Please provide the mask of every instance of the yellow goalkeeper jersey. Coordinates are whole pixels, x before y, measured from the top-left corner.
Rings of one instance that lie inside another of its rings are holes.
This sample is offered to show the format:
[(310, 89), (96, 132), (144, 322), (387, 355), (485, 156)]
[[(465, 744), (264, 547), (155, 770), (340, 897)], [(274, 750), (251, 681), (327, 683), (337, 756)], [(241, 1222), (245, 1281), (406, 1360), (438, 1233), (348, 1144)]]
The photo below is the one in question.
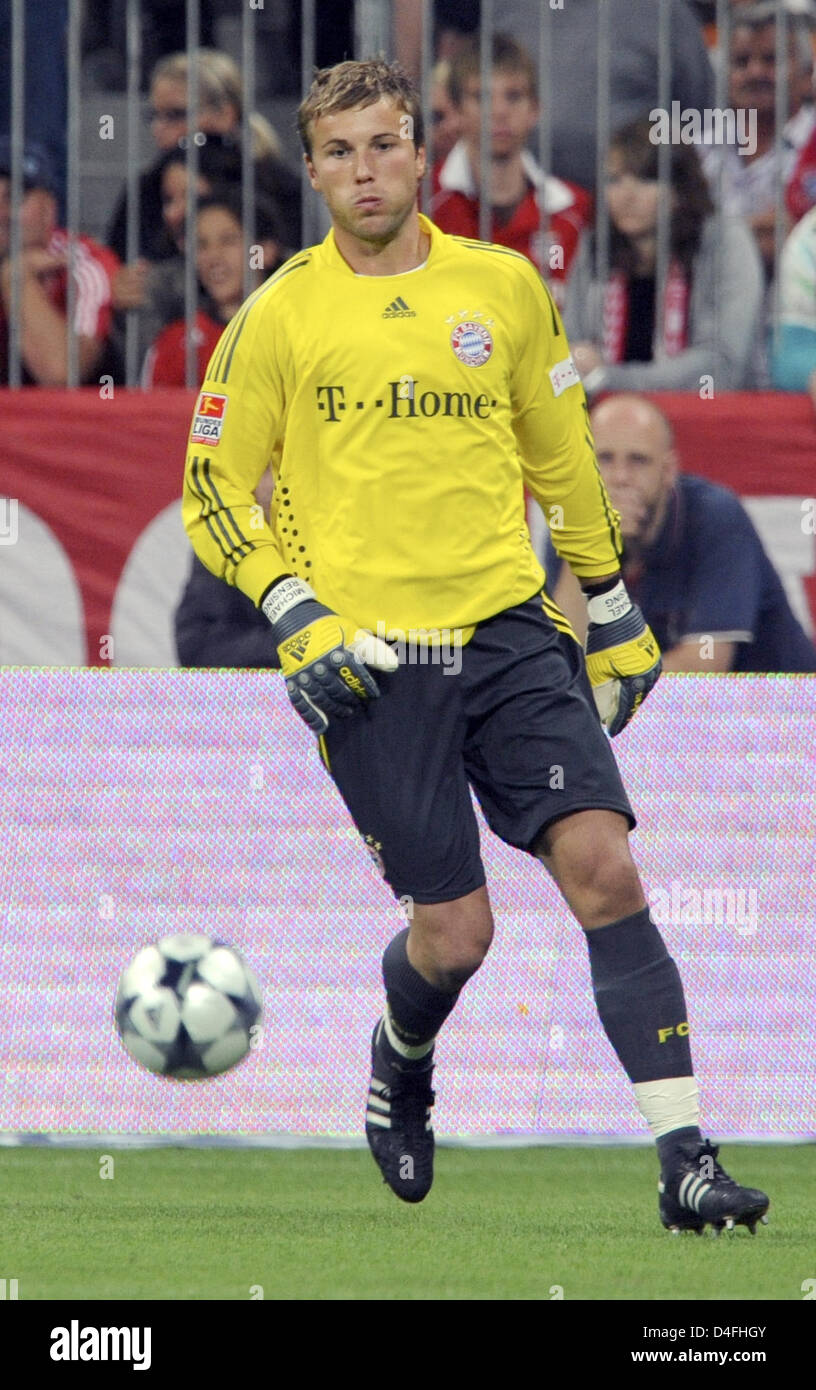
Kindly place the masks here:
[[(534, 595), (545, 581), (526, 526), (524, 484), (544, 509), (557, 550), (581, 578), (597, 577), (619, 568), (620, 527), (597, 467), (584, 395), (555, 305), (534, 266), (514, 251), (445, 234), (422, 216), (431, 244), (426, 264), (410, 272), (380, 277), (356, 275), (339, 253), (333, 235), (293, 257), (242, 306), (216, 345), (195, 409), (185, 471), (183, 519), (195, 552), (209, 569), (259, 604), (270, 583), (287, 572), (307, 580), (323, 603), (372, 632), (465, 629)], [(271, 462), (275, 484), (268, 526), (252, 492)]]

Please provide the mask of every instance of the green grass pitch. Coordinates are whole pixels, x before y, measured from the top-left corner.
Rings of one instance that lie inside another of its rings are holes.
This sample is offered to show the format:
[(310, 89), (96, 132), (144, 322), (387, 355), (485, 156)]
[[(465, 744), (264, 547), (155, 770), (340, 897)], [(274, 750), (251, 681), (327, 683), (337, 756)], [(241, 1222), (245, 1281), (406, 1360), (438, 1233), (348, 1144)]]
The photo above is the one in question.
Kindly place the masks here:
[(113, 1177), (103, 1178), (102, 1150), (0, 1149), (0, 1275), (18, 1280), (19, 1299), (297, 1300), (440, 1299), (723, 1300), (802, 1300), (802, 1281), (816, 1277), (816, 1211), (805, 1195), (812, 1180), (813, 1146), (729, 1146), (721, 1158), (742, 1184), (764, 1187), (771, 1196), (770, 1224), (752, 1237), (743, 1229), (715, 1237), (669, 1236), (656, 1219), (656, 1159), (652, 1149), (557, 1147), (491, 1149), (439, 1148), (435, 1188), (421, 1206), (405, 1206), (384, 1187), (367, 1150), (205, 1150), (177, 1148), (113, 1151)]

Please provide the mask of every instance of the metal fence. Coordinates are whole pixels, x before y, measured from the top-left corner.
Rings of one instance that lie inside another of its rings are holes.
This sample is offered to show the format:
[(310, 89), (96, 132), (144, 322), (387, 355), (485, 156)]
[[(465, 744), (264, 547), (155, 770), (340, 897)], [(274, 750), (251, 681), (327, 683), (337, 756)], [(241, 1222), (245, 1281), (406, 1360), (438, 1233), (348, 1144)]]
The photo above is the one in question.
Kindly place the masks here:
[[(25, 22), (26, 0), (11, 0), (10, 163), (11, 226), (10, 231), (11, 274), (8, 325), (8, 374), (10, 387), (19, 387), (22, 379), (21, 330), (20, 209), (24, 185), (26, 43), (37, 42)], [(77, 386), (81, 377), (75, 325), (77, 240), (81, 229), (81, 186), (80, 121), (83, 102), (81, 48), (82, 0), (69, 0), (66, 69), (68, 98), (66, 227), (69, 265), (66, 316), (68, 386)], [(132, 263), (139, 253), (139, 179), (143, 104), (140, 92), (142, 0), (126, 0), (126, 158), (120, 174), (127, 188), (127, 263)], [(256, 47), (263, 0), (239, 0), (243, 102), (241, 128), (242, 190), (245, 238), (249, 246), (254, 240), (254, 171), (251, 114), (256, 109)], [(196, 316), (198, 292), (194, 257), (198, 142), (186, 139), (187, 174), (185, 295), (187, 385), (196, 385), (196, 349), (192, 329)], [(610, 17), (608, 0), (597, 0), (597, 190), (603, 189), (610, 134)], [(550, 93), (552, 84), (550, 33), (561, 5), (530, 0), (539, 17), (537, 64), (541, 113), (537, 135), (540, 164), (548, 171), (551, 151)], [(358, 56), (380, 51), (393, 55), (396, 0), (357, 0), (354, 9), (354, 46)], [(669, 255), (669, 187), (670, 145), (659, 147), (659, 206), (656, 279), (655, 350), (659, 356)], [(789, 101), (786, 62), (789, 18), (784, 3), (776, 4), (776, 157), (781, 158)], [(430, 100), (433, 36), (433, 0), (415, 0), (420, 38), (419, 72), (426, 129), (430, 129)], [(659, 24), (657, 106), (668, 111), (671, 91), (670, 0), (655, 0)], [(717, 0), (716, 102), (721, 109), (728, 105), (728, 53), (733, 16), (729, 0)], [(482, 93), (490, 91), (493, 32), (502, 25), (501, 7), (492, 0), (481, 0), (480, 53)], [(315, 64), (316, 0), (300, 0), (302, 92), (307, 90)], [(311, 244), (322, 235), (321, 210), (303, 169), (302, 245)], [(604, 281), (609, 267), (609, 218), (603, 197), (598, 198), (595, 243), (596, 274)], [(132, 314), (126, 318), (125, 378), (131, 388), (140, 381), (136, 329)], [(200, 0), (178, 0), (185, 7), (187, 59), (198, 51), (201, 28)], [(482, 101), (480, 191), (490, 188), (490, 102)], [(776, 189), (775, 252), (777, 270), (786, 228), (782, 180)], [(199, 107), (197, 64), (189, 61), (188, 104), (192, 132)], [(491, 211), (488, 197), (480, 198), (479, 236), (489, 239)], [(425, 208), (429, 205), (430, 183), (426, 174), (423, 191)], [(717, 201), (717, 218), (723, 217), (721, 196)], [(251, 284), (247, 260), (245, 293)]]

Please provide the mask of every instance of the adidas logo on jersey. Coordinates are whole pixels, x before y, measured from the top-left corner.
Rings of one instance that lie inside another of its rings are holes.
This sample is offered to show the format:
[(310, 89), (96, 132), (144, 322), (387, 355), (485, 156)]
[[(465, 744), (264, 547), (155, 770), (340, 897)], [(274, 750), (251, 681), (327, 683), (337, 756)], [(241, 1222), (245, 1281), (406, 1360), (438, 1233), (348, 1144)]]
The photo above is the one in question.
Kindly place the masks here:
[(410, 317), (416, 317), (415, 311), (411, 310), (402, 297), (398, 297), (388, 306), (381, 316), (385, 319), (390, 319)]

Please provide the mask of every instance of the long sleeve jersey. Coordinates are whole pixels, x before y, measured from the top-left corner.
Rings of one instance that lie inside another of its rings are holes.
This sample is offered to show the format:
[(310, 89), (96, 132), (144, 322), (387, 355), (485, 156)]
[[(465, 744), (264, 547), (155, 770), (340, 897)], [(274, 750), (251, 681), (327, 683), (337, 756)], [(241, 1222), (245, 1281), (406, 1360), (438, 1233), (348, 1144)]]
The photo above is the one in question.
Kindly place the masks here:
[[(298, 253), (245, 302), (216, 347), (196, 406), (187, 457), (182, 515), (194, 549), (208, 569), (258, 603), (280, 575), (293, 574), (307, 580), (323, 603), (374, 632), (466, 629), (536, 594), (546, 579), (532, 548), (525, 518), (525, 485), (544, 509), (559, 552), (581, 579), (617, 571), (621, 550), (619, 522), (598, 471), (583, 392), (556, 308), (535, 267), (514, 251), (444, 234), (423, 217), (431, 248), (425, 264), (409, 272), (388, 276), (357, 276), (340, 254), (331, 231), (322, 243)], [(251, 492), (270, 462), (276, 480), (268, 525)]]

